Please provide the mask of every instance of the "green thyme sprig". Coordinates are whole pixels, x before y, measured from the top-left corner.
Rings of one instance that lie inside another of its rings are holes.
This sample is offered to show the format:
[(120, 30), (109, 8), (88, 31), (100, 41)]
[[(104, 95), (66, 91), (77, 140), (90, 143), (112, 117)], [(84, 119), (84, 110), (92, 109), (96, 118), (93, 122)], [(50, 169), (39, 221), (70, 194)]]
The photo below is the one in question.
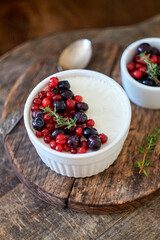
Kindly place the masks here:
[(157, 64), (156, 64), (149, 60), (150, 54), (146, 55), (145, 51), (144, 53), (139, 54), (139, 56), (142, 58), (138, 61), (142, 62), (141, 61), (145, 62), (147, 66), (147, 70), (146, 72), (149, 76), (149, 78), (153, 80), (154, 82), (155, 80), (156, 85), (159, 86), (160, 86), (160, 80), (158, 78), (160, 75), (160, 70)]
[(49, 106), (44, 109), (44, 113), (47, 113), (47, 115), (52, 116), (54, 116), (55, 121), (56, 120), (58, 127), (64, 127), (65, 125), (65, 129), (69, 128), (73, 126), (76, 126), (76, 121), (74, 119), (70, 118), (66, 117), (68, 118), (64, 118), (64, 117), (59, 115), (56, 111), (56, 106), (53, 111), (51, 110)]
[(143, 153), (143, 156), (142, 161), (137, 161), (136, 166), (137, 167), (139, 168), (139, 174), (141, 174), (143, 172), (147, 177), (148, 175), (145, 169), (143, 168), (147, 167), (152, 166), (152, 163), (146, 159), (147, 154), (153, 152), (156, 145), (157, 140), (160, 138), (160, 128), (156, 128), (153, 130), (155, 130), (152, 134), (150, 133), (147, 134), (147, 137), (144, 144), (141, 145), (138, 149), (138, 150), (142, 155)]

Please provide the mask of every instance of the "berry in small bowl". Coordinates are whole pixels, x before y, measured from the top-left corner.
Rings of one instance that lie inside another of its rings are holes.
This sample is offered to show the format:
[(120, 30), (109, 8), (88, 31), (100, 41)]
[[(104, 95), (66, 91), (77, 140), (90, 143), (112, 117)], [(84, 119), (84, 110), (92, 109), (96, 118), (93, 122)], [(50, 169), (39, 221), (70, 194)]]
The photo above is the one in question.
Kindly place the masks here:
[(121, 66), (121, 76), (122, 84), (125, 90), (131, 101), (139, 106), (146, 108), (153, 109), (160, 109), (160, 38), (146, 38), (137, 41), (128, 46), (123, 53), (121, 59), (120, 68)]
[[(95, 129), (95, 122), (93, 119), (89, 119), (86, 113), (89, 108), (88, 104), (83, 101), (83, 97), (79, 95), (74, 95), (71, 89), (71, 86), (68, 80), (63, 80), (59, 81), (58, 77), (51, 77), (46, 88), (39, 92), (33, 100), (31, 108), (32, 114), (32, 126), (34, 131), (37, 138), (43, 138), (44, 142), (50, 144), (50, 147), (55, 150), (61, 152), (81, 153), (85, 153), (89, 150), (96, 151), (100, 149), (101, 145), (107, 142), (108, 138), (104, 133), (98, 133), (97, 129)], [(86, 141), (86, 145), (81, 146), (84, 139)]]
[(97, 72), (86, 70), (68, 70), (50, 76), (42, 81), (33, 89), (26, 102), (24, 112), (24, 120), (26, 129), (30, 139), (42, 160), (47, 166), (58, 173), (71, 177), (82, 177), (91, 176), (103, 171), (111, 165), (116, 159), (122, 148), (124, 142), (127, 136), (130, 124), (131, 114), (131, 110), (129, 101), (123, 89), (116, 82), (105, 75)]

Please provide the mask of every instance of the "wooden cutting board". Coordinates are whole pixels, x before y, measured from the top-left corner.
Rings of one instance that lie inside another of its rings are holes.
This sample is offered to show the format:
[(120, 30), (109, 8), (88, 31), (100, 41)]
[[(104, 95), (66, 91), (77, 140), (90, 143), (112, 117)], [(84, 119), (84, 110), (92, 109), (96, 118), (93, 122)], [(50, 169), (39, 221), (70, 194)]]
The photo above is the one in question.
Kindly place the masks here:
[[(144, 175), (139, 175), (137, 167), (135, 168), (136, 161), (142, 158), (137, 149), (144, 141), (148, 132), (153, 132), (155, 126), (160, 126), (160, 110), (150, 110), (144, 109), (132, 104), (132, 119), (129, 133), (122, 150), (118, 158), (115, 163), (103, 172), (93, 177), (81, 178), (78, 179), (62, 176), (50, 170), (41, 160), (38, 156), (28, 137), (24, 125), (23, 118), (9, 135), (3, 136), (6, 148), (9, 158), (17, 176), (34, 195), (50, 204), (80, 212), (85, 212), (95, 214), (103, 214), (131, 210), (147, 202), (160, 193), (160, 141), (156, 146), (155, 151), (148, 156), (153, 165), (147, 169), (148, 177)], [(56, 63), (58, 56), (56, 55), (49, 55), (33, 64), (16, 80), (11, 90), (5, 103), (3, 114), (3, 120), (24, 103), (32, 88), (45, 77), (56, 72)], [(119, 67), (120, 57), (123, 50), (118, 45), (109, 43), (103, 43), (94, 45), (94, 49), (93, 57), (88, 69), (99, 71), (110, 76), (121, 84), (120, 79), (120, 71)]]

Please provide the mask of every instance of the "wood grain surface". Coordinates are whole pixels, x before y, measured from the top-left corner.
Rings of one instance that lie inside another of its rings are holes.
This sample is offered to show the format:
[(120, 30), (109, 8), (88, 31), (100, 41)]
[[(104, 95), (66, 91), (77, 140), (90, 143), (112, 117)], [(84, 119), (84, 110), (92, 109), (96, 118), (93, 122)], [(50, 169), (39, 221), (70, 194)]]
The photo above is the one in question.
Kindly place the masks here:
[(47, 1), (39, 0), (25, 1), (13, 0), (15, 1), (7, 0), (0, 0), (0, 54), (4, 53), (9, 50), (25, 41), (37, 38), (47, 34), (79, 29), (100, 28), (118, 26), (134, 24), (149, 18), (159, 13), (160, 5), (160, 0), (154, 0), (154, 4), (149, 0), (134, 0), (134, 2), (126, 0), (113, 0), (112, 3), (108, 0), (83, 0), (79, 1), (71, 0), (45, 0)]
[[(0, 239), (5, 240), (18, 240), (27, 239), (64, 240), (70, 239), (77, 240), (89, 240), (93, 239), (100, 240), (119, 240), (123, 239), (128, 240), (160, 240), (160, 196), (138, 208), (127, 212), (102, 215), (92, 215), (84, 213), (77, 213), (67, 209), (58, 208), (54, 206), (44, 202), (33, 196), (23, 184), (16, 178), (15, 173), (12, 169), (5, 152), (3, 143), (0, 136), (0, 227)], [(47, 54), (57, 54), (70, 42), (79, 38), (89, 38), (95, 44), (105, 42), (109, 42), (124, 46), (140, 38), (149, 37), (160, 37), (160, 15), (144, 22), (131, 26), (116, 28), (88, 30), (82, 30), (70, 32), (63, 32), (58, 34), (54, 34), (26, 43), (7, 53), (0, 58), (0, 112), (2, 112), (4, 103), (12, 87), (18, 78), (31, 66), (44, 59)], [(119, 77), (117, 71), (111, 71), (113, 78), (119, 81)], [(48, 49), (46, 53), (42, 47), (48, 45)], [(32, 49), (28, 53), (27, 49)]]
[[(50, 170), (39, 158), (28, 138), (24, 126), (23, 121), (13, 130), (11, 134), (5, 137), (5, 144), (12, 161), (13, 168), (19, 178), (28, 188), (35, 195), (49, 203), (54, 204), (60, 207), (67, 207), (75, 211), (92, 213), (97, 214), (101, 214), (131, 210), (146, 202), (159, 194), (160, 186), (160, 165), (159, 161), (160, 155), (160, 145), (157, 145), (154, 154), (149, 154), (154, 166), (149, 168), (149, 177), (138, 175), (138, 169), (135, 168), (136, 161), (141, 157), (137, 149), (144, 141), (147, 133), (153, 130), (153, 126), (159, 126), (160, 111), (145, 110), (132, 104), (132, 119), (130, 131), (122, 151), (117, 160), (114, 164), (102, 173), (92, 177), (76, 179), (62, 176)], [(50, 56), (30, 67), (20, 76), (12, 87), (4, 106), (3, 119), (16, 110), (19, 106), (23, 105), (31, 89), (41, 80), (50, 75), (57, 69), (53, 68), (56, 64), (57, 56)], [(94, 44), (94, 53), (89, 68), (106, 74), (111, 76), (117, 74), (117, 80), (120, 84), (120, 77), (119, 62), (122, 50), (118, 45), (109, 43)], [(12, 104), (15, 97), (14, 104)]]

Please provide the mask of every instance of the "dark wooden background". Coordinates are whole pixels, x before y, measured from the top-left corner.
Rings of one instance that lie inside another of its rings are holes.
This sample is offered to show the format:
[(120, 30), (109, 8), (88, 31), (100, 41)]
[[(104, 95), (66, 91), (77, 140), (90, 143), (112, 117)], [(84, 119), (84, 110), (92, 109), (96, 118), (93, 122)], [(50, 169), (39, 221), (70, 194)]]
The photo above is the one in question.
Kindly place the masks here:
[(0, 0), (0, 55), (25, 41), (33, 39), (50, 33), (71, 30), (89, 28), (99, 28), (134, 24), (149, 18), (160, 13), (160, 0), (131, 0), (133, 1), (125, 0), (13, 0)]

